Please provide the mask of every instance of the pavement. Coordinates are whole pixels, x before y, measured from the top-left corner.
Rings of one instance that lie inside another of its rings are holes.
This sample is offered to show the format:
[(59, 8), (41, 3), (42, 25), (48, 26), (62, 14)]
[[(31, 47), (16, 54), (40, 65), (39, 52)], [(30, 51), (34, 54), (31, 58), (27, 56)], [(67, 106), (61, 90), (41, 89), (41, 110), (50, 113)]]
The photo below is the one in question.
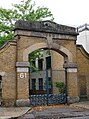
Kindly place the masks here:
[(71, 105), (73, 106), (69, 105), (54, 105), (50, 106), (41, 106), (33, 107), (32, 110), (28, 111), (25, 115), (22, 116), (17, 118), (18, 119), (67, 119), (65, 118), (70, 119), (89, 119), (89, 109), (82, 108), (77, 106), (78, 107)]
[(0, 119), (8, 119), (18, 117), (23, 115), (28, 112), (31, 108), (29, 107), (0, 107)]
[[(56, 108), (54, 107), (49, 108), (48, 107), (46, 111), (45, 105), (44, 108), (44, 110), (43, 109), (43, 108), (38, 108), (38, 110), (35, 108), (36, 109), (29, 107), (0, 107), (0, 119), (7, 119), (19, 117), (17, 118), (20, 119), (21, 116), (21, 119), (22, 119), (22, 117), (25, 119), (28, 117), (31, 117), (28, 119), (32, 118), (31, 119), (35, 118), (34, 115), (34, 114), (39, 115), (40, 112), (40, 115), (45, 115), (43, 114), (47, 115), (51, 114), (50, 115), (53, 113), (57, 115), (58, 113), (59, 115), (58, 109), (60, 109), (60, 115), (62, 110), (62, 114), (66, 115), (66, 114), (70, 116), (71, 116), (71, 111), (76, 115), (80, 116), (82, 115), (82, 111), (85, 111), (83, 110), (77, 110), (77, 108), (83, 109), (87, 109), (86, 110), (88, 109), (88, 114), (89, 114), (89, 101), (83, 101), (85, 102), (74, 103), (70, 105), (63, 105), (63, 107), (61, 107), (62, 105), (60, 107), (60, 105), (57, 107)], [(52, 110), (53, 108), (57, 111)], [(84, 112), (84, 114), (87, 113), (87, 112)], [(63, 112), (64, 109), (64, 114)], [(76, 107), (76, 111), (75, 109)], [(34, 111), (32, 110), (34, 109)], [(42, 112), (41, 110), (42, 110), (43, 110)], [(79, 115), (78, 113), (79, 111)], [(89, 115), (87, 115), (88, 117)], [(48, 113), (47, 111), (48, 110)]]
[(84, 102), (80, 102), (71, 104), (71, 106), (79, 107), (82, 108), (89, 109), (89, 101), (82, 101)]

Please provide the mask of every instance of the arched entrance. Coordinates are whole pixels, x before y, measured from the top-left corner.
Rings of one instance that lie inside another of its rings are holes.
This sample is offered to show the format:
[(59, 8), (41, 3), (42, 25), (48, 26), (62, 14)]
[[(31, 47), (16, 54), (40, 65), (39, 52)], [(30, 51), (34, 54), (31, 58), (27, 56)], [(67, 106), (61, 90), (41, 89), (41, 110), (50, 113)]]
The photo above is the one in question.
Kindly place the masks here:
[[(68, 101), (69, 103), (78, 101), (79, 99), (78, 95), (77, 82), (77, 73), (76, 54), (76, 48), (75, 44), (77, 33), (76, 35), (75, 29), (70, 27), (64, 26), (59, 25), (49, 21), (42, 22), (35, 22), (33, 23), (37, 26), (34, 26), (32, 23), (23, 21), (18, 21), (16, 25), (15, 31), (15, 35), (17, 42), (17, 60), (16, 64), (17, 70), (17, 99), (16, 103), (17, 105), (21, 104), (21, 102), (29, 103), (28, 96), (29, 98), (29, 85), (28, 81), (29, 77), (29, 70), (28, 54), (34, 51), (35, 50), (43, 48), (43, 49), (47, 48), (55, 51), (60, 54), (64, 57), (64, 62), (63, 67), (66, 69), (67, 73), (67, 77), (68, 95)], [(47, 22), (48, 26), (45, 26), (45, 23)], [(28, 23), (29, 29), (27, 26)], [(56, 61), (53, 63), (56, 64)], [(23, 29), (25, 30), (22, 30)]]
[[(65, 68), (63, 68), (64, 61), (64, 57), (58, 53), (51, 49), (47, 49), (48, 48), (44, 49), (40, 49), (34, 52), (37, 53), (35, 56), (37, 56), (38, 52), (41, 55), (33, 59), (32, 58), (32, 57), (34, 54), (35, 53), (33, 52), (29, 54), (30, 66), (30, 70), (29, 74), (30, 72), (29, 85), (29, 95), (30, 93), (29, 97), (31, 101), (31, 105), (35, 105), (34, 106), (38, 105), (42, 105), (55, 104), (66, 103), (66, 99), (65, 90), (66, 86), (65, 75)], [(60, 86), (60, 91), (58, 85), (62, 86), (61, 88)], [(30, 59), (31, 57), (31, 61)]]

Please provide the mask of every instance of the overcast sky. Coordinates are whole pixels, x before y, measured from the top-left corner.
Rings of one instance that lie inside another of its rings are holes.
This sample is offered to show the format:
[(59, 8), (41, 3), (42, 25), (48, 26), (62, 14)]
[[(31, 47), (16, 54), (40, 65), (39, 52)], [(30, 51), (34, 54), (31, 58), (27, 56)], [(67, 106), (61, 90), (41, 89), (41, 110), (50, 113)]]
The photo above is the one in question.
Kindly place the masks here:
[[(54, 21), (58, 23), (58, 24), (71, 25), (76, 27), (77, 26), (87, 23), (89, 24), (89, 0), (33, 0), (37, 2), (35, 3), (40, 6), (45, 6), (49, 8), (53, 14), (54, 16)], [(20, 0), (0, 0), (0, 7), (9, 8), (11, 8), (11, 3), (19, 3)]]

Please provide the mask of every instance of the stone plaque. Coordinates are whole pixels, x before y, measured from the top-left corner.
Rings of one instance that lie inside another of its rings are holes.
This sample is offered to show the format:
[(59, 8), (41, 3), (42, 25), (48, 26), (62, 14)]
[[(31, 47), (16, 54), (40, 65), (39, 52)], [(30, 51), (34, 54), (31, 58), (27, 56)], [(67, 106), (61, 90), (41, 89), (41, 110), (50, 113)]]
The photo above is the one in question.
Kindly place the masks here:
[(67, 72), (77, 72), (77, 68), (69, 68), (68, 67)]
[(17, 70), (17, 72), (29, 72), (28, 68), (26, 68), (18, 67)]

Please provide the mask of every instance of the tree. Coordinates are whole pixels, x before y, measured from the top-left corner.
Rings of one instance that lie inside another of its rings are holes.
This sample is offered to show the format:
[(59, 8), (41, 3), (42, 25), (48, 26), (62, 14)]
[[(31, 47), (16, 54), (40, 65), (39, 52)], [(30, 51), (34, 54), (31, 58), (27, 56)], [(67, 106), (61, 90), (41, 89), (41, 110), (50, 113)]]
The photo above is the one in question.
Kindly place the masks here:
[(36, 61), (37, 57), (39, 59), (43, 56), (40, 50), (35, 50), (37, 51), (34, 51), (30, 54), (29, 55), (30, 68), (32, 71), (37, 71), (37, 68), (36, 65), (32, 62)]
[(15, 15), (13, 10), (8, 9), (0, 8), (0, 46), (1, 46), (8, 40), (14, 39), (13, 38), (13, 32), (12, 31), (14, 27)]
[(32, 0), (23, 0), (19, 3), (21, 4), (14, 4), (12, 5), (12, 9), (8, 9), (0, 8), (0, 46), (2, 46), (7, 40), (11, 40), (14, 39), (13, 34), (13, 29), (16, 21), (20, 19), (25, 20), (31, 21), (35, 21), (44, 20), (45, 18), (48, 19), (53, 20), (53, 16), (51, 12), (47, 7), (44, 7), (36, 6), (35, 2)]

